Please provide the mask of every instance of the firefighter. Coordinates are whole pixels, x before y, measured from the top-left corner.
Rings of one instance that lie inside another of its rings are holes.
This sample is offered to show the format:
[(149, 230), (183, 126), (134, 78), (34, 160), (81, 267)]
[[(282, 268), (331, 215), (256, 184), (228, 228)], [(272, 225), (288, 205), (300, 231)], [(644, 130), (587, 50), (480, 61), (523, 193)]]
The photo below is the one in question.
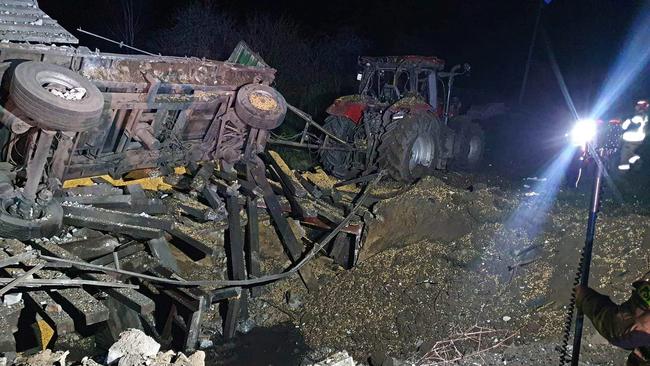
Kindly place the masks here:
[(645, 139), (646, 133), (646, 125), (648, 121), (648, 112), (649, 102), (645, 100), (641, 100), (636, 103), (635, 109), (636, 113), (631, 119), (627, 119), (621, 126), (622, 130), (624, 131), (622, 137), (623, 141), (621, 149), (621, 156), (618, 169), (624, 171), (630, 169), (632, 165), (636, 163), (640, 158), (636, 151)]
[(613, 303), (610, 298), (582, 285), (576, 288), (576, 305), (591, 321), (598, 332), (612, 344), (621, 348), (632, 351), (629, 355), (626, 366), (650, 366), (650, 271), (642, 279), (633, 283), (634, 291), (628, 300), (620, 305)]

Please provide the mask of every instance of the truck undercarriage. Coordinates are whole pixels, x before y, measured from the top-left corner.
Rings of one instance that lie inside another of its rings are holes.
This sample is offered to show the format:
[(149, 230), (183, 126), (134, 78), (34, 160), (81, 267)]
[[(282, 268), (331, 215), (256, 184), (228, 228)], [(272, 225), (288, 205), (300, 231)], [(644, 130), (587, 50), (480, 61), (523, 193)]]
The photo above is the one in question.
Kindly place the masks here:
[[(116, 178), (135, 170), (155, 168), (168, 172), (192, 162), (215, 160), (229, 166), (264, 151), (269, 132), (283, 121), (286, 108), (284, 98), (268, 85), (273, 81), (275, 70), (215, 61), (173, 57), (105, 54), (67, 47), (2, 44), (0, 48), (0, 61), (4, 75), (2, 120), (6, 128), (2, 137), (5, 187), (1, 232), (6, 236), (16, 236), (27, 239), (53, 235), (60, 225), (60, 212), (51, 201), (52, 194), (68, 179), (106, 174)], [(12, 182), (24, 186), (21, 192), (11, 189)]]

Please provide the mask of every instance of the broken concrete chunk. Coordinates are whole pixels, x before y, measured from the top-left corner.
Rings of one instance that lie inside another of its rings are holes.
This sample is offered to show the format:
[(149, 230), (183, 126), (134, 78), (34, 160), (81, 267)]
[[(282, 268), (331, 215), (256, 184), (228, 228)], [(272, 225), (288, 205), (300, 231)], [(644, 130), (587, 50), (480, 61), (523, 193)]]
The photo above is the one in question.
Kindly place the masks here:
[(197, 351), (188, 357), (183, 354), (184, 353), (179, 353), (176, 359), (172, 365), (185, 366), (205, 366), (205, 352), (201, 351)]
[(86, 356), (81, 361), (81, 365), (84, 366), (100, 366), (101, 364)]
[(9, 306), (17, 304), (21, 302), (22, 300), (22, 293), (9, 293), (11, 294), (6, 294), (3, 296), (3, 300), (2, 305), (7, 306)]
[(139, 355), (145, 358), (155, 356), (158, 352), (160, 348), (160, 344), (140, 330), (134, 329), (128, 329), (120, 334), (120, 339), (109, 348), (106, 364), (110, 364), (125, 356)]
[(66, 358), (71, 351), (62, 351), (52, 352), (49, 348), (34, 355), (27, 357), (20, 356), (15, 359), (15, 365), (34, 366), (52, 365), (65, 366), (66, 364)]
[(147, 358), (143, 357), (142, 355), (136, 354), (127, 354), (118, 359), (117, 366), (142, 366), (147, 365)]
[(61, 305), (56, 303), (47, 303), (44, 308), (46, 312), (51, 313), (61, 313), (63, 310)]
[(199, 342), (199, 348), (201, 349), (205, 349), (213, 347), (214, 344), (212, 340), (208, 339), (201, 339)]
[(302, 300), (301, 296), (294, 291), (288, 291), (285, 293), (285, 297), (287, 305), (293, 310), (295, 310), (302, 306)]
[(169, 350), (169, 351), (163, 353), (159, 352), (155, 359), (154, 358), (153, 364), (157, 365), (159, 364), (164, 365), (171, 364), (173, 359), (175, 355), (174, 351)]
[(323, 360), (319, 362), (313, 364), (310, 366), (355, 366), (356, 364), (352, 357), (345, 351), (342, 351), (335, 353)]

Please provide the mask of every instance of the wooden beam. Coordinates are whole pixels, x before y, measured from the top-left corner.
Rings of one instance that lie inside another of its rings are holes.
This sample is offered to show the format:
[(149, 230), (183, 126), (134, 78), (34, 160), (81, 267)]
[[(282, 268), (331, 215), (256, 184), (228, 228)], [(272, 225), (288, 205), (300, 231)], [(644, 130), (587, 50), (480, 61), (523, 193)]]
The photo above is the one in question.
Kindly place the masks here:
[[(75, 312), (73, 315), (81, 317), (85, 325), (90, 325), (102, 322), (107, 320), (109, 315), (108, 309), (100, 302), (82, 288), (67, 288), (51, 292), (53, 296), (57, 300), (57, 304), (62, 302)], [(3, 247), (6, 252), (12, 255), (17, 255), (28, 250), (23, 243), (17, 240), (10, 239), (3, 242)], [(47, 279), (69, 279), (69, 277), (59, 271), (51, 270), (43, 270), (37, 273), (37, 277)]]

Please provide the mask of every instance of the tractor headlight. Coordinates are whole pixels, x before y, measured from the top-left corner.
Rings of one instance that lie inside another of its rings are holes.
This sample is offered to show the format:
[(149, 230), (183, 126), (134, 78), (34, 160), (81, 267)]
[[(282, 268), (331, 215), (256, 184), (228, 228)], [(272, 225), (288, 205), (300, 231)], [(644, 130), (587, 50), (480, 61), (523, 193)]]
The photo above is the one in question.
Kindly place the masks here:
[(594, 141), (597, 134), (597, 124), (595, 120), (589, 119), (584, 119), (582, 120), (578, 120), (571, 131), (569, 136), (573, 145), (578, 146), (584, 146), (588, 143)]

